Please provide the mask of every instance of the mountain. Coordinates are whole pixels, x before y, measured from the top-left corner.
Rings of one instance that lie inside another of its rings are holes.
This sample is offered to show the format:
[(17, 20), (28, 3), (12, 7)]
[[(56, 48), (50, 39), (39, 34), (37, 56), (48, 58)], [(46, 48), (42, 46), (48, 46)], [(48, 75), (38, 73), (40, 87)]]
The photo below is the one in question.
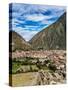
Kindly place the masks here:
[(19, 34), (14, 31), (10, 31), (9, 34), (9, 40), (10, 50), (14, 51), (17, 50), (30, 50), (31, 49), (31, 45), (24, 40), (24, 38), (22, 38)]
[(38, 50), (43, 49), (44, 50), (57, 49), (64, 49), (62, 50), (66, 49), (66, 13), (65, 13), (61, 16), (60, 17), (55, 23), (54, 23), (46, 28), (42, 30), (32, 38), (29, 42), (33, 47), (34, 49)]

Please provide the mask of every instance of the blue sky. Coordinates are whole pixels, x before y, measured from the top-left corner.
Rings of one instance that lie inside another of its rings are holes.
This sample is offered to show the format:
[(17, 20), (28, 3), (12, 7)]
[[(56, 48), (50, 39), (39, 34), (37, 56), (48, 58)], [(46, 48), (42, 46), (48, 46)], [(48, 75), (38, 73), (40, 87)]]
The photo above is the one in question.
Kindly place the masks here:
[(13, 30), (20, 34), (26, 41), (28, 41), (36, 34), (43, 29), (55, 22), (65, 11), (65, 7), (63, 6), (54, 6), (44, 5), (30, 4), (15, 3), (14, 4), (13, 2), (12, 7), (11, 9), (11, 5), (10, 3), (9, 10), (9, 22), (11, 26), (12, 23), (12, 28), (10, 27), (10, 30)]

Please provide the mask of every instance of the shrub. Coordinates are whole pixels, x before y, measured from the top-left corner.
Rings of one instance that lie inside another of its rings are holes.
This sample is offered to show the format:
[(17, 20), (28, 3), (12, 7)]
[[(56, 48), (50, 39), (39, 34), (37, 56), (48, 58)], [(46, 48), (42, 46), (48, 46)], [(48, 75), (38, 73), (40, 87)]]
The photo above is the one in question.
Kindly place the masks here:
[(54, 71), (54, 73), (57, 69), (55, 65), (51, 64), (49, 64), (49, 69)]

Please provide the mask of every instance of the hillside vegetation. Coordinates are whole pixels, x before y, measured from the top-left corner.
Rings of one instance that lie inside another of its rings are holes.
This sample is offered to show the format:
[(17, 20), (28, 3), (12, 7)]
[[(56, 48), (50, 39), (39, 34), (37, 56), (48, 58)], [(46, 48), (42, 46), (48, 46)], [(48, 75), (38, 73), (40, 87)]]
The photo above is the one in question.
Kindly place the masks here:
[(17, 33), (15, 31), (11, 31), (9, 32), (10, 40), (9, 39), (10, 46), (10, 50), (14, 51), (17, 50), (30, 50), (31, 49), (31, 45), (25, 41), (23, 37), (22, 37)]

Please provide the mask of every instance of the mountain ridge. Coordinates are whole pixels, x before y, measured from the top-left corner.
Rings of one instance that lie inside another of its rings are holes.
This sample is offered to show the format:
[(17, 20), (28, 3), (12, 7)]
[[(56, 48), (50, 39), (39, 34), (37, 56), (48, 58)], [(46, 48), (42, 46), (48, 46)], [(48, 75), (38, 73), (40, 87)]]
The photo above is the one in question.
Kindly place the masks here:
[(32, 39), (27, 42), (25, 39), (16, 32), (14, 31), (10, 31), (9, 33), (10, 38), (11, 37), (9, 41), (10, 45), (11, 48), (12, 46), (12, 51), (17, 50), (47, 50), (60, 49), (58, 50), (62, 49), (65, 50), (66, 48), (66, 12), (62, 15), (61, 15), (57, 21), (45, 28), (39, 32), (34, 36), (33, 35)]
[[(50, 25), (51, 25), (44, 29), (35, 35), (29, 42), (33, 46), (33, 48), (35, 48), (35, 49), (44, 49), (45, 51), (47, 49), (49, 50), (49, 49), (66, 49), (66, 12), (63, 15), (60, 16), (60, 18), (57, 21)], [(57, 40), (57, 44), (55, 40)], [(49, 41), (48, 43), (47, 41)], [(55, 40), (52, 39), (55, 39)], [(56, 34), (54, 35), (54, 34)], [(45, 44), (45, 43), (47, 43)], [(54, 45), (54, 44), (56, 44)], [(44, 40), (43, 39), (44, 39)], [(53, 41), (52, 41), (53, 40)], [(62, 43), (63, 42), (63, 43)], [(52, 45), (53, 44), (53, 45)]]
[(25, 39), (18, 34), (18, 33), (14, 31), (10, 31), (9, 34), (10, 37), (9, 42), (11, 48), (9, 49), (13, 51), (18, 50), (30, 50), (31, 49), (31, 45), (25, 41)]

